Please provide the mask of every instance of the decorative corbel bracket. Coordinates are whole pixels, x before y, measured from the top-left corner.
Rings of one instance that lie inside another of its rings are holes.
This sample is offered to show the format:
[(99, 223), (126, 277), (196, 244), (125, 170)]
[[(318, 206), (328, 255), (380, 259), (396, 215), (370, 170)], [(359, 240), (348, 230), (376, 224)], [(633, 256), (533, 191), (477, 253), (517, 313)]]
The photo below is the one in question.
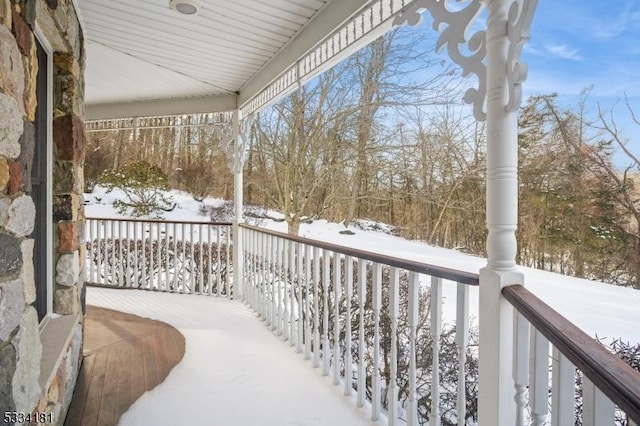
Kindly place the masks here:
[(247, 156), (246, 147), (254, 116), (250, 115), (239, 121), (238, 126), (233, 123), (228, 123), (223, 126), (216, 126), (214, 130), (219, 140), (219, 146), (226, 155), (228, 159), (228, 166), (233, 173), (241, 173)]
[[(464, 97), (465, 102), (473, 105), (474, 118), (483, 122), (486, 118), (487, 69), (484, 61), (486, 54), (486, 30), (476, 30), (469, 39), (465, 36), (479, 16), (488, 0), (415, 0), (398, 14), (393, 23), (395, 27), (406, 24), (417, 27), (422, 21), (422, 12), (428, 10), (433, 18), (433, 28), (440, 33), (436, 48), (439, 53), (446, 47), (451, 60), (462, 68), (463, 77), (474, 73), (478, 80), (478, 86), (467, 90)], [(508, 15), (507, 36), (509, 42), (506, 75), (508, 84), (509, 98), (505, 107), (508, 112), (515, 112), (519, 108), (522, 96), (522, 84), (527, 76), (527, 65), (520, 58), (524, 44), (529, 40), (531, 24), (538, 0), (512, 0)], [(467, 4), (452, 8), (446, 6), (453, 2)], [(460, 49), (466, 46), (465, 53)]]
[(518, 110), (520, 106), (522, 98), (522, 83), (526, 80), (528, 72), (528, 67), (526, 63), (521, 62), (520, 58), (524, 45), (530, 38), (530, 29), (538, 0), (522, 0), (512, 2), (509, 10), (507, 28), (507, 35), (509, 42), (507, 69), (507, 75), (509, 90), (509, 100), (506, 107), (508, 112), (514, 112)]
[[(456, 3), (466, 3), (465, 7), (458, 7), (451, 11), (447, 6), (448, 0), (416, 0), (398, 14), (394, 20), (393, 25), (398, 26), (406, 24), (417, 27), (422, 21), (422, 12), (427, 9), (433, 18), (433, 29), (441, 33), (436, 45), (436, 51), (441, 52), (446, 45), (448, 54), (454, 63), (461, 67), (463, 77), (474, 73), (478, 80), (478, 88), (468, 88), (464, 97), (465, 102), (473, 105), (474, 117), (480, 121), (486, 120), (485, 101), (487, 88), (486, 67), (483, 61), (486, 55), (486, 30), (476, 30), (467, 41), (466, 35), (484, 8), (484, 2), (480, 0), (456, 0)], [(465, 45), (468, 53), (461, 51)]]

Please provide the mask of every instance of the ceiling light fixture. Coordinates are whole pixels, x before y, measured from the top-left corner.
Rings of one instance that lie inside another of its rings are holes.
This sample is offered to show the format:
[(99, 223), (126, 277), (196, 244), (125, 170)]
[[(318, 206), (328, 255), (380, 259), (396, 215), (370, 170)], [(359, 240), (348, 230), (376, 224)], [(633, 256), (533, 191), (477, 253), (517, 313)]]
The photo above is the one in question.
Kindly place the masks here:
[(170, 0), (170, 8), (180, 14), (190, 16), (196, 16), (199, 12), (200, 8), (195, 0)]

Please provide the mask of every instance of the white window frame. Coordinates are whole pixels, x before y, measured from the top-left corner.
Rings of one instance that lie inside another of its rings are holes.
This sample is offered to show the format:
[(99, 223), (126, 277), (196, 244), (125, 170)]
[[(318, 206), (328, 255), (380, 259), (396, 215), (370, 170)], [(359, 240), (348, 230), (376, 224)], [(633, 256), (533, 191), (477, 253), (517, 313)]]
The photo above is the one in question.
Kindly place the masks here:
[(45, 271), (47, 291), (47, 299), (46, 306), (47, 312), (41, 323), (41, 328), (44, 326), (53, 314), (53, 297), (55, 289), (54, 286), (55, 279), (53, 261), (54, 256), (53, 237), (53, 172), (53, 62), (53, 55), (54, 51), (52, 46), (37, 23), (36, 22), (34, 33), (36, 38), (47, 54), (47, 109), (48, 113), (46, 126), (47, 130), (46, 151), (46, 208), (47, 228), (45, 245), (47, 254)]

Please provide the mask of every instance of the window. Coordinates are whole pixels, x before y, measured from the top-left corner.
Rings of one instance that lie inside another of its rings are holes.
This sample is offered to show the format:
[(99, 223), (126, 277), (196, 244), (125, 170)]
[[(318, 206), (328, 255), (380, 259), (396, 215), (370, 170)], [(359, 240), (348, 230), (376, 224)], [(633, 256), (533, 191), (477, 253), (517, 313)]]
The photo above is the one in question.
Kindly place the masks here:
[(34, 240), (34, 249), (33, 256), (36, 293), (36, 298), (34, 305), (38, 313), (39, 320), (42, 321), (52, 310), (52, 293), (53, 289), (52, 258), (53, 254), (51, 232), (52, 228), (51, 199), (52, 188), (51, 183), (51, 142), (51, 104), (52, 94), (51, 87), (52, 73), (49, 53), (43, 44), (41, 37), (36, 37), (37, 57), (39, 66), (37, 76), (36, 92), (37, 104), (35, 119), (35, 142), (31, 176), (32, 189), (31, 195), (35, 205), (36, 213), (34, 230), (31, 236)]

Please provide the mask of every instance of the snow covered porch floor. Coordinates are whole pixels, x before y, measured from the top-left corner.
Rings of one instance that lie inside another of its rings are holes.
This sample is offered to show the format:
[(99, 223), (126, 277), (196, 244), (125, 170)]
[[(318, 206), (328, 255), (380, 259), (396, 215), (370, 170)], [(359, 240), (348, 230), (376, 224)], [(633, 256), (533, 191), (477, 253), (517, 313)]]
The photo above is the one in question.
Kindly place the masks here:
[(240, 302), (214, 297), (88, 287), (87, 292), (87, 304), (128, 313), (165, 322), (176, 328), (186, 339), (185, 357), (153, 391), (144, 393), (121, 418), (120, 425), (167, 425), (186, 424), (268, 426), (339, 425), (372, 425), (367, 413), (343, 396), (343, 388), (332, 385), (329, 377), (322, 377), (319, 370), (312, 369), (309, 362), (286, 343), (281, 341), (257, 319), (256, 314)]

